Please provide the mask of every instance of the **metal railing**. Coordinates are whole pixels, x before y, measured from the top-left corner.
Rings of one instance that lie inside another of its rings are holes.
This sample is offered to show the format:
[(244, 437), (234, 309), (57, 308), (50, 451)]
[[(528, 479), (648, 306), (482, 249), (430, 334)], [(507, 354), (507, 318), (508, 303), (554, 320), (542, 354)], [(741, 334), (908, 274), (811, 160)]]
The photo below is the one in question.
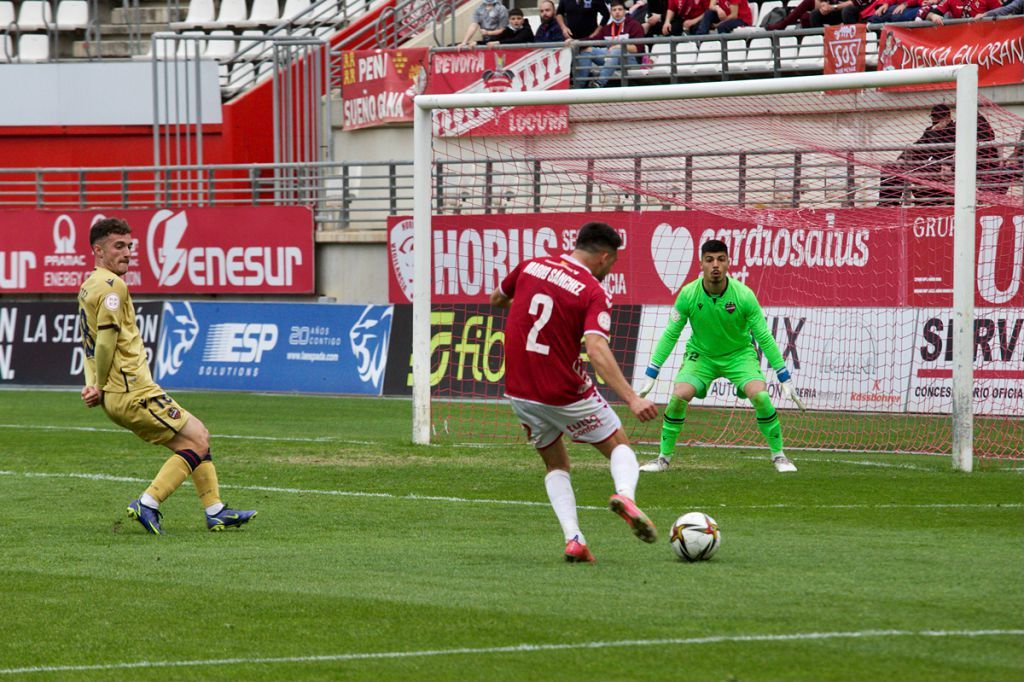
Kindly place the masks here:
[[(439, 214), (490, 214), (556, 211), (627, 210), (723, 205), (735, 208), (865, 207), (878, 205), (881, 168), (906, 147), (877, 147), (830, 153), (812, 149), (775, 149), (726, 152), (649, 154), (641, 156), (600, 155), (581, 157), (448, 160), (434, 164), (434, 211)], [(384, 230), (388, 216), (412, 214), (413, 206), (412, 161), (387, 161), (103, 168), (0, 169), (0, 208), (74, 209), (147, 208), (157, 206), (231, 206), (302, 205), (312, 208), (318, 229)], [(1021, 172), (979, 171), (979, 192), (1010, 192), (1010, 200), (1020, 204), (1024, 186)], [(1024, 145), (1001, 145), (1001, 156), (1024, 155)]]

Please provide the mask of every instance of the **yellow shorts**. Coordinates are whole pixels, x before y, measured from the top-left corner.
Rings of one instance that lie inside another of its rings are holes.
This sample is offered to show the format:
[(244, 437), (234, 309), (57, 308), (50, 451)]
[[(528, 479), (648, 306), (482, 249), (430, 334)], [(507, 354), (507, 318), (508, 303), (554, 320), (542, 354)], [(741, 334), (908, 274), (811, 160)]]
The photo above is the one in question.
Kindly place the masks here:
[(172, 439), (184, 427), (191, 415), (157, 385), (154, 384), (131, 392), (124, 393), (104, 392), (102, 406), (108, 417), (116, 424), (128, 429), (147, 442), (155, 444), (163, 444)]

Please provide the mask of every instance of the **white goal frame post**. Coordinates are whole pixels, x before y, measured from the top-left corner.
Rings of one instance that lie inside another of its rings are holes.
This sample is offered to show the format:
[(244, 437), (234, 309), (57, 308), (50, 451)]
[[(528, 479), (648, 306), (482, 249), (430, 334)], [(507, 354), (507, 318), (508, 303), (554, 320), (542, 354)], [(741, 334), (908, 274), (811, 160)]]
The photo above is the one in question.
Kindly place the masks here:
[(431, 435), (430, 416), (430, 346), (432, 179), (432, 112), (437, 109), (639, 102), (766, 95), (833, 90), (905, 86), (956, 82), (954, 238), (952, 416), (952, 455), (954, 468), (970, 473), (973, 467), (973, 334), (974, 318), (976, 177), (978, 93), (978, 66), (971, 64), (927, 68), (735, 81), (709, 82), (616, 88), (434, 95), (418, 95), (414, 101), (414, 241), (412, 367), (413, 424), (412, 441), (417, 444), (429, 444)]

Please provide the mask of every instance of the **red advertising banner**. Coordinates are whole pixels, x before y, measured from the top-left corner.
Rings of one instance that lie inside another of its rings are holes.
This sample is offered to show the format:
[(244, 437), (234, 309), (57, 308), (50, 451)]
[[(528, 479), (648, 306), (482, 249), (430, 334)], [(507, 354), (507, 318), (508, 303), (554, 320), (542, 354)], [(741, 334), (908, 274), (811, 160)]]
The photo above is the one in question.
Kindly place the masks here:
[[(511, 269), (524, 259), (572, 251), (578, 226), (595, 219), (616, 226), (625, 241), (616, 266), (603, 283), (617, 304), (671, 304), (680, 287), (699, 276), (699, 245), (709, 239), (722, 239), (730, 247), (731, 275), (762, 293), (764, 305), (839, 307), (939, 307), (952, 305), (953, 209), (864, 209), (800, 211), (800, 224), (819, 222), (820, 228), (766, 227), (697, 211), (683, 211), (435, 216), (433, 222), (432, 300), (437, 303), (483, 302)], [(986, 307), (1024, 307), (1024, 215), (1006, 208), (978, 210), (976, 303)], [(393, 216), (389, 222), (389, 301), (402, 304), (411, 300), (413, 272), (412, 219)], [(785, 211), (775, 212), (776, 224), (786, 224)]]
[(310, 293), (314, 291), (313, 223), (311, 210), (301, 207), (234, 207), (174, 209), (98, 211), (0, 211), (0, 290), (4, 293), (50, 293), (75, 294), (95, 265), (89, 243), (89, 229), (96, 220), (111, 216), (125, 219), (131, 227), (135, 242), (132, 264), (124, 279), (134, 293), (161, 294), (251, 294)]
[[(427, 89), (428, 94), (437, 94), (568, 89), (571, 66), (571, 52), (568, 48), (544, 49), (511, 49), (441, 52), (432, 54)], [(451, 137), (469, 135), (522, 135), (564, 133), (569, 129), (568, 105), (440, 110), (434, 113), (434, 135)]]
[[(824, 75), (860, 72), (865, 71), (866, 35), (866, 26), (862, 24), (845, 24), (824, 27)], [(851, 91), (842, 91), (826, 91), (830, 94), (838, 94)]]
[[(996, 21), (980, 21), (927, 28), (908, 28), (885, 26), (880, 37), (878, 63), (878, 70), (888, 70), (973, 63), (979, 65), (979, 87), (1009, 84), (1024, 82), (1024, 18)], [(951, 88), (952, 84), (900, 87), (904, 90)]]
[(410, 49), (344, 51), (342, 55), (343, 129), (352, 130), (413, 119), (413, 98), (423, 90), (428, 48), (408, 48)]

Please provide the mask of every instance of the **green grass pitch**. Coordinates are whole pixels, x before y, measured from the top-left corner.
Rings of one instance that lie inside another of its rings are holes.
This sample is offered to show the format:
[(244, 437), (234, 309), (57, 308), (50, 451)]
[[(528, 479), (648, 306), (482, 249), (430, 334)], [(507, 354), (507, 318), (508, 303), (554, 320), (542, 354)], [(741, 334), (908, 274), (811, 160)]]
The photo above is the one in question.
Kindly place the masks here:
[(666, 536), (675, 517), (699, 509), (715, 517), (723, 530), (722, 547), (711, 561), (689, 565), (676, 560), (666, 541), (642, 545), (605, 506), (612, 485), (604, 459), (589, 446), (571, 447), (581, 523), (598, 563), (572, 566), (563, 562), (561, 531), (545, 497), (540, 459), (525, 445), (415, 447), (409, 443), (411, 406), (407, 401), (195, 393), (175, 396), (209, 427), (224, 498), (232, 506), (259, 509), (259, 516), (242, 531), (208, 533), (192, 486), (183, 487), (163, 505), (165, 537), (148, 536), (123, 511), (158, 469), (167, 451), (143, 443), (82, 406), (76, 392), (0, 391), (0, 680), (596, 680), (1024, 680), (1024, 475), (1020, 461), (982, 460), (970, 475), (952, 471), (948, 458), (913, 455), (865, 455), (794, 451), (798, 474), (779, 476), (760, 449), (685, 449), (669, 473), (642, 476), (637, 499)]

